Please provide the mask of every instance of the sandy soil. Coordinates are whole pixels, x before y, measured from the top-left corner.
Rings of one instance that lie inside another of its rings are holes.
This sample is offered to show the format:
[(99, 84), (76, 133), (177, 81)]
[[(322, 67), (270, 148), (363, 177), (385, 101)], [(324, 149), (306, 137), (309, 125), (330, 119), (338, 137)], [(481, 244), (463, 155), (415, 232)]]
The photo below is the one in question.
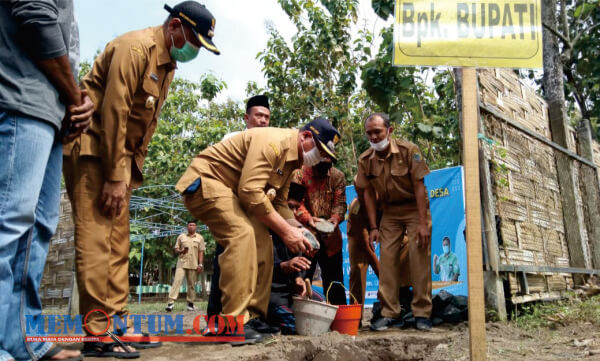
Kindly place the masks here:
[[(365, 324), (358, 336), (354, 337), (333, 332), (317, 337), (291, 336), (277, 336), (262, 344), (237, 347), (226, 345), (218, 345), (179, 343), (164, 343), (162, 347), (155, 349), (141, 350), (142, 360), (265, 360), (317, 361), (400, 360), (443, 361), (449, 360), (464, 361), (469, 360), (468, 324), (435, 326), (431, 332), (421, 332), (411, 329), (397, 329), (381, 332), (370, 332)], [(539, 329), (535, 331), (526, 331), (518, 328), (510, 323), (487, 323), (488, 359), (492, 361), (516, 360), (524, 361), (585, 360), (600, 360), (600, 329), (590, 324), (574, 324), (553, 329)], [(191, 327), (195, 313), (186, 312), (184, 319), (184, 327)], [(81, 345), (71, 344), (68, 348), (77, 348)]]

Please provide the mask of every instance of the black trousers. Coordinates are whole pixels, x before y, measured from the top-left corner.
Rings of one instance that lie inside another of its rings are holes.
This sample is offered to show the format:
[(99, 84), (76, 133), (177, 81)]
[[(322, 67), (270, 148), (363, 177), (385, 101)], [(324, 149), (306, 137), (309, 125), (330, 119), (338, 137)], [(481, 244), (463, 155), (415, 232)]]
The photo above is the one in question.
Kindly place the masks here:
[(207, 308), (207, 314), (209, 317), (215, 315), (219, 315), (222, 310), (221, 295), (221, 291), (219, 287), (220, 271), (220, 267), (218, 261), (219, 255), (223, 253), (224, 249), (221, 245), (217, 244), (215, 252), (215, 258), (213, 262), (213, 273), (211, 279), (211, 285)]
[(336, 305), (346, 305), (346, 297), (345, 290), (341, 284), (343, 283), (343, 260), (342, 251), (328, 258), (326, 249), (321, 248), (311, 261), (311, 268), (307, 273), (306, 277), (312, 280), (318, 262), (321, 269), (321, 275), (323, 283), (323, 290), (325, 297), (332, 282), (339, 282), (340, 284), (333, 284), (329, 293), (329, 303)]

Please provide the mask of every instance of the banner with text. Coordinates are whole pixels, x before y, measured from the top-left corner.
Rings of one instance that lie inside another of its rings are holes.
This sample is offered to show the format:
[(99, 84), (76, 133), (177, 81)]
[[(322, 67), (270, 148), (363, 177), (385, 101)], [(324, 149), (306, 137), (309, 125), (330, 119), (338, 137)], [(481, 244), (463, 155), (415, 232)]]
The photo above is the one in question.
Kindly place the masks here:
[(394, 36), (394, 65), (401, 66), (421, 65), (426, 66), (464, 66), (518, 68), (542, 68), (542, 39), (541, 0), (472, 0), (468, 2), (453, 0), (436, 1), (432, 0), (396, 0)]

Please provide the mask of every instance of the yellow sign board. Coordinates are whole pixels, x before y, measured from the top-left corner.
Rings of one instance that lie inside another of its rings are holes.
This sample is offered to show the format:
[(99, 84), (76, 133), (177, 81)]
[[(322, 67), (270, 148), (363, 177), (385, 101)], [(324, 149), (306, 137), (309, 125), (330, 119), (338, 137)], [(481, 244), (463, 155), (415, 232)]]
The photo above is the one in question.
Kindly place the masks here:
[(540, 0), (474, 0), (468, 1), (446, 0), (396, 0), (394, 38), (394, 65), (403, 66), (421, 65), (426, 66), (437, 66), (442, 65), (457, 66), (524, 68), (542, 68), (542, 29)]

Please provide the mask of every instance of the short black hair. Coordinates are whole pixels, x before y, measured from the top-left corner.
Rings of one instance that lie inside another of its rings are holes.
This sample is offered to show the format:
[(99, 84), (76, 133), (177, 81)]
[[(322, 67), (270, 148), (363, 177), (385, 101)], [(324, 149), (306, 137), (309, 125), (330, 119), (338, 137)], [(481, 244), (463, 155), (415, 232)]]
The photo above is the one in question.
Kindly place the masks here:
[(196, 221), (192, 220), (191, 220), (187, 222), (187, 226), (188, 225), (193, 223), (194, 224), (196, 224)]
[(445, 241), (448, 241), (448, 243), (451, 243), (450, 238), (446, 236), (445, 238), (444, 236), (442, 243)]
[(388, 129), (391, 125), (389, 115), (385, 113), (381, 112), (377, 112), (370, 114), (366, 119), (364, 124), (366, 127), (366, 123), (376, 117), (377, 117), (381, 118), (384, 122), (384, 124)]

